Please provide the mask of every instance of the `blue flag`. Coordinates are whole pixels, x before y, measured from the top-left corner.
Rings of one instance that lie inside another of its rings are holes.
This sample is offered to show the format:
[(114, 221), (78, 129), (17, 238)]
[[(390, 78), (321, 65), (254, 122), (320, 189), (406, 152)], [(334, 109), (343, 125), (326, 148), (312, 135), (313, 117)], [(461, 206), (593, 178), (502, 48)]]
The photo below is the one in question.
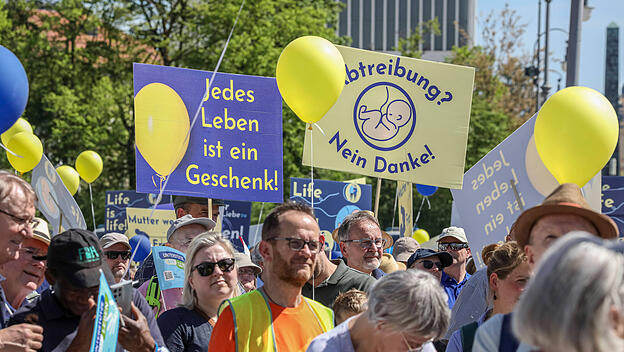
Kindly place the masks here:
[(96, 316), (92, 338), (90, 352), (116, 351), (120, 316), (119, 310), (109, 286), (103, 273), (101, 272)]

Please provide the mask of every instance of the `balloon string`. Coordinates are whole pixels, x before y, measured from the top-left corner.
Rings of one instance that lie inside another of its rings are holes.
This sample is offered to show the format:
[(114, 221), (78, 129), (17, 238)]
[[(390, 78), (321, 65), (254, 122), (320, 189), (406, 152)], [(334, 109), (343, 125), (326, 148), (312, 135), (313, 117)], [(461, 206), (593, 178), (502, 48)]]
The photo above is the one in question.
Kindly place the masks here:
[(313, 124), (313, 125), (318, 128), (321, 133), (326, 137), (326, 135), (322, 128), (316, 123)]
[[(243, 0), (240, 6), (236, 17), (230, 32), (221, 53), (215, 68), (213, 71), (207, 87), (197, 108), (195, 114), (185, 138), (183, 143), (181, 145), (180, 149), (184, 149), (182, 146), (186, 144), (190, 137), (190, 133), (198, 118), (198, 116), (204, 101), (208, 95), (210, 91), (211, 86), (214, 82), (214, 78), (219, 69), (228, 46), (232, 35), (235, 28), (241, 12), (245, 3), (245, 0)], [(163, 186), (159, 191), (158, 200), (162, 199), (162, 195), (167, 185), (170, 178), (167, 178)], [(158, 201), (155, 206), (159, 204)]]
[(313, 171), (314, 173), (313, 158), (313, 133), (312, 124), (310, 124), (308, 129), (310, 130), (310, 154), (311, 176), (311, 180), (309, 192), (311, 200), (311, 207), (313, 211), (314, 209), (314, 178)]
[[(264, 205), (266, 203), (262, 202), (261, 208), (258, 220), (257, 225), (259, 225), (262, 217)], [(257, 240), (258, 237), (258, 234), (259, 226), (256, 226), (256, 228), (254, 236)]]
[(394, 204), (393, 210), (392, 223), (391, 227), (393, 230), (394, 226), (394, 223), (396, 215), (396, 209), (398, 201), (398, 195), (399, 191), (398, 182), (397, 184), (397, 188), (396, 188)]
[[(142, 238), (138, 238), (140, 239), (138, 240), (135, 248), (132, 253), (129, 263), (126, 268), (123, 275), (122, 274), (122, 278), (125, 277), (128, 272), (131, 265), (134, 259), (139, 247), (142, 240)], [(140, 235), (135, 235), (138, 236), (142, 236)]]
[[(156, 209), (156, 206), (161, 203), (160, 202), (162, 199), (162, 194), (163, 186), (162, 182), (167, 179), (167, 177), (157, 174), (160, 180), (159, 193), (155, 201), (149, 216), (150, 220), (151, 219)], [(155, 187), (156, 185), (154, 181), (154, 176), (152, 176), (152, 182), (153, 180)]]
[(9, 149), (4, 144), (0, 143), (0, 146), (4, 149), (9, 153), (13, 155), (14, 156), (21, 158), (25, 158), (24, 157), (15, 153)]
[(414, 221), (414, 227), (417, 226), (418, 221), (421, 213), (421, 210), (424, 204), (425, 200), (427, 200), (427, 202), (429, 205), (429, 210), (430, 208), (430, 204), (428, 200), (428, 197), (425, 196), (424, 195), (420, 205), (417, 215)]
[(89, 183), (89, 191), (90, 197), (91, 209), (93, 221), (93, 229), (94, 233), (96, 229), (96, 224), (94, 212), (94, 207), (93, 203), (92, 190), (91, 183)]

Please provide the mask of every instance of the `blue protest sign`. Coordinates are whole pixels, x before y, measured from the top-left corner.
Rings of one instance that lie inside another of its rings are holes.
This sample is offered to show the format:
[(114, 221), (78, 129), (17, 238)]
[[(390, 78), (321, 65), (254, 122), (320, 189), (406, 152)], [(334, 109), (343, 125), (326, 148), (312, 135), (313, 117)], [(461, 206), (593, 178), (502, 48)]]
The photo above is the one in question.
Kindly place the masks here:
[(620, 189), (624, 190), (624, 176), (603, 176), (602, 179), (602, 189), (605, 190), (609, 190)]
[[(200, 106), (197, 122), (190, 131), (190, 139), (183, 155), (168, 155), (171, 159), (182, 158), (170, 175), (167, 168), (159, 164), (165, 156), (160, 154), (154, 155), (150, 149), (153, 145), (138, 138), (150, 132), (146, 130), (163, 128), (167, 116), (146, 117), (150, 121), (136, 126), (137, 142), (136, 166), (137, 192), (159, 192), (166, 177), (169, 181), (163, 193), (247, 201), (283, 202), (283, 171), (281, 98), (274, 78), (218, 73), (211, 85), (212, 72), (141, 64), (134, 64), (135, 115), (141, 118), (143, 109), (157, 103), (158, 96), (149, 95), (154, 84), (166, 87), (167, 91), (176, 96), (175, 102), (181, 100), (186, 111), (181, 113), (185, 123), (187, 116), (190, 122)], [(168, 132), (164, 129), (161, 144), (167, 143)], [(176, 131), (185, 137), (187, 130)], [(211, 90), (204, 96), (209, 84)], [(180, 123), (171, 125), (179, 129)]]
[(221, 232), (225, 238), (228, 238), (238, 252), (244, 252), (244, 248), (249, 242), (249, 231), (251, 216), (251, 202), (243, 202), (226, 200), (224, 208), (222, 227)]
[(311, 187), (310, 179), (306, 178), (291, 178), (290, 187), (290, 199), (297, 202), (302, 202), (308, 205), (311, 205), (311, 196), (314, 196), (314, 211), (318, 221), (321, 231), (325, 237), (326, 244), (331, 248), (335, 248), (331, 234), (333, 230), (337, 228), (345, 217), (354, 211), (361, 210), (371, 210), (372, 198), (372, 186), (365, 184), (361, 184), (349, 182), (343, 182), (323, 180), (314, 180), (314, 188)]
[[(135, 208), (150, 208), (154, 206), (157, 198), (157, 194), (138, 193), (133, 190), (118, 190), (114, 191), (106, 191), (106, 212), (105, 231), (106, 233), (113, 232), (125, 233), (127, 229), (127, 225), (126, 208), (130, 207)], [(158, 207), (163, 207), (163, 204), (167, 204), (172, 202), (171, 196), (167, 195), (164, 195)]]
[[(481, 250), (485, 245), (504, 240), (514, 222), (524, 209), (539, 205), (559, 184), (544, 165), (536, 149), (533, 133), (536, 116), (534, 116), (497, 146), (465, 173), (461, 190), (451, 190), (453, 198), (478, 268), (485, 266), (481, 260)], [(598, 174), (583, 187), (585, 198), (593, 209), (597, 211), (600, 209), (600, 177)], [(518, 199), (515, 195), (514, 185), (518, 193)]]
[(103, 273), (101, 271), (96, 314), (90, 349), (90, 352), (116, 352), (118, 331), (119, 327), (120, 313), (110, 288)]
[(40, 210), (51, 226), (53, 235), (59, 233), (64, 229), (75, 228), (86, 229), (86, 223), (82, 213), (74, 198), (66, 188), (52, 164), (43, 154), (40, 161), (33, 170), (31, 182), (37, 196), (36, 207)]
[(184, 271), (185, 257), (184, 253), (170, 247), (160, 246), (152, 247), (152, 253), (154, 260), (154, 265), (159, 281), (160, 287), (162, 291), (172, 288), (184, 288)]

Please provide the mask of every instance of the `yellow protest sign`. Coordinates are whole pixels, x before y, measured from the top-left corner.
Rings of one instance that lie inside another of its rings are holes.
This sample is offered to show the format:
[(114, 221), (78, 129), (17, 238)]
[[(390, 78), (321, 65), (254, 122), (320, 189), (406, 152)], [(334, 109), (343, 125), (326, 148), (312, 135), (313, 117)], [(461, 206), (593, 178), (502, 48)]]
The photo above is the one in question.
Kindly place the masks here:
[[(136, 208), (126, 207), (127, 225), (126, 235), (130, 238), (136, 235), (141, 234), (147, 235), (150, 239), (152, 246), (164, 245), (167, 241), (166, 234), (168, 229), (176, 218), (174, 210), (167, 210), (157, 209), (157, 210), (142, 208)], [(151, 217), (150, 216), (153, 210), (153, 213)]]
[(314, 166), (324, 168), (401, 181), (451, 188), (461, 188), (462, 184), (474, 77), (474, 68), (420, 60), (341, 46), (337, 46), (345, 61), (347, 74), (344, 90), (336, 103), (318, 124), (320, 128), (306, 129), (303, 157), (303, 165), (311, 165), (310, 153), (313, 146)]
[(399, 231), (401, 237), (405, 236), (410, 237), (413, 231), (413, 191), (412, 184), (407, 182), (398, 181), (397, 183), (399, 218)]

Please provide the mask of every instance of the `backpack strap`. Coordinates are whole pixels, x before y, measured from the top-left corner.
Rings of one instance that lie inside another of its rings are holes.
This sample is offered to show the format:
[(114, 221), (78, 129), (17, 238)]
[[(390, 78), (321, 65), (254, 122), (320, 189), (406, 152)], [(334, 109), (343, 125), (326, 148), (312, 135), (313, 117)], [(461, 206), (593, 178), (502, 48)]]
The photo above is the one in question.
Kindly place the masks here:
[(468, 352), (472, 351), (475, 336), (478, 326), (478, 322), (472, 322), (461, 327), (460, 332), (461, 333), (462, 349), (463, 352)]
[(153, 308), (157, 308), (155, 315), (156, 319), (160, 313), (161, 305), (160, 299), (161, 295), (158, 278), (155, 274), (149, 281), (146, 293), (146, 300), (149, 306)]
[(512, 313), (504, 314), (501, 329), (501, 333), (499, 345), (499, 352), (512, 352), (517, 350), (519, 343), (515, 336), (513, 334), (511, 324)]

